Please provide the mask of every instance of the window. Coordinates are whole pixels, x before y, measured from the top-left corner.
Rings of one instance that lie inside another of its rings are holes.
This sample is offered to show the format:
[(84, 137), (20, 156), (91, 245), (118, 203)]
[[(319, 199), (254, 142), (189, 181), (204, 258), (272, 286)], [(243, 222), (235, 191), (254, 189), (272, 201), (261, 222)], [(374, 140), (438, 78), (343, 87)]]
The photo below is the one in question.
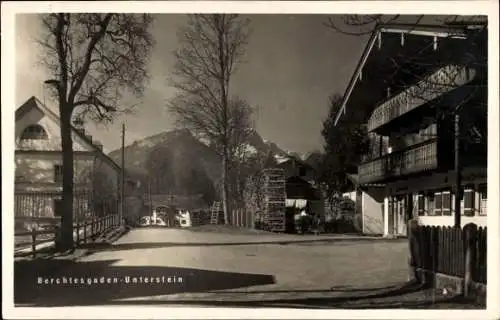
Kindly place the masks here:
[(441, 214), (442, 216), (442, 193), (440, 192), (436, 192), (434, 195), (434, 215), (440, 216)]
[(475, 191), (474, 189), (470, 187), (466, 187), (464, 191), (463, 197), (463, 201), (464, 205), (463, 214), (466, 216), (474, 216), (474, 207), (475, 199), (474, 194), (475, 196)]
[(46, 132), (43, 127), (37, 124), (33, 125), (30, 125), (24, 129), (24, 130), (21, 135), (21, 140), (43, 140), (48, 139), (48, 136)]
[(63, 174), (63, 169), (62, 165), (54, 165), (54, 182), (62, 182)]
[(418, 201), (417, 205), (418, 211), (418, 215), (421, 216), (425, 215), (425, 198), (424, 194), (418, 194)]
[(443, 191), (442, 194), (442, 210), (441, 210), (443, 215), (451, 215), (451, 195), (450, 191)]

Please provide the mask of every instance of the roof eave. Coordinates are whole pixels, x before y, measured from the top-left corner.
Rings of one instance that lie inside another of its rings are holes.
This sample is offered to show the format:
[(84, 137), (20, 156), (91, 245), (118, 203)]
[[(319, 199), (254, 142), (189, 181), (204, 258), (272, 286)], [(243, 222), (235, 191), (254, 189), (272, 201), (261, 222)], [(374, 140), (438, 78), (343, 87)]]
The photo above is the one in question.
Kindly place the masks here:
[(365, 48), (346, 90), (343, 98), (341, 107), (336, 114), (334, 125), (336, 126), (341, 116), (346, 110), (346, 105), (351, 95), (355, 85), (358, 80), (363, 67), (367, 60), (379, 35), (384, 32), (389, 33), (402, 33), (425, 36), (448, 37), (458, 38), (462, 39), (466, 37), (466, 34), (463, 27), (436, 26), (422, 25), (417, 26), (405, 24), (387, 24), (385, 25), (380, 25), (376, 26)]

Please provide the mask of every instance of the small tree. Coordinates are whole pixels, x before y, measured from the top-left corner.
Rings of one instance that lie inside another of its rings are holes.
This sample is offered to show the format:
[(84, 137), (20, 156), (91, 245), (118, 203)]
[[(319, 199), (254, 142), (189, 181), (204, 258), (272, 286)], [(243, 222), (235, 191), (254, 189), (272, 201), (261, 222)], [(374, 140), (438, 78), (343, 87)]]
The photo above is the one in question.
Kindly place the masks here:
[(174, 53), (177, 61), (174, 70), (175, 77), (171, 80), (172, 86), (178, 90), (178, 94), (170, 103), (170, 109), (176, 116), (180, 124), (192, 130), (197, 135), (209, 140), (221, 158), (222, 171), (221, 184), (223, 210), (226, 224), (228, 223), (229, 179), (229, 172), (231, 160), (232, 145), (238, 132), (242, 132), (247, 124), (244, 120), (239, 122), (238, 117), (247, 105), (242, 100), (237, 98), (231, 99), (230, 86), (232, 76), (245, 51), (248, 35), (248, 20), (234, 14), (189, 15), (187, 25), (179, 31), (180, 48)]
[(119, 103), (124, 94), (130, 92), (139, 98), (142, 94), (147, 74), (146, 70), (148, 59), (153, 43), (149, 30), (153, 18), (146, 14), (118, 14), (84, 13), (80, 14), (54, 13), (41, 16), (42, 38), (38, 41), (42, 48), (42, 63), (51, 77), (46, 83), (51, 85), (53, 96), (58, 103), (61, 126), (61, 138), (63, 173), (63, 181), (61, 235), (61, 249), (70, 249), (73, 245), (73, 147), (71, 123), (74, 114), (100, 121), (109, 121), (123, 108), (119, 108)]
[(323, 158), (320, 160), (319, 181), (325, 191), (329, 200), (333, 201), (337, 193), (344, 192), (353, 185), (347, 175), (350, 173), (355, 173), (364, 153), (367, 151), (368, 145), (366, 128), (358, 125), (362, 122), (363, 113), (359, 112), (350, 113), (350, 118), (335, 125), (335, 118), (341, 106), (342, 98), (340, 95), (333, 95), (329, 100), (330, 110), (328, 118), (324, 121), (323, 125), (322, 134), (325, 141)]

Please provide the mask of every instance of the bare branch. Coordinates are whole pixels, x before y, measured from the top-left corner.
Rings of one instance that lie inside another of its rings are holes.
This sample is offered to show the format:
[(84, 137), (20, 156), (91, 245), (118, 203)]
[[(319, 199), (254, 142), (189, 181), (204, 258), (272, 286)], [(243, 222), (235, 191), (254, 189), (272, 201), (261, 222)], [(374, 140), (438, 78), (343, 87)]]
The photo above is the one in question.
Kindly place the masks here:
[(188, 15), (187, 25), (179, 30), (178, 36), (181, 44), (180, 48), (175, 52), (176, 64), (173, 72), (174, 76), (170, 80), (171, 86), (178, 90), (178, 94), (169, 102), (169, 109), (176, 117), (178, 123), (191, 130), (198, 136), (208, 138), (221, 158), (222, 166), (222, 194), (224, 211), (227, 219), (228, 208), (227, 204), (230, 180), (228, 175), (233, 163), (235, 151), (238, 149), (237, 144), (241, 139), (249, 126), (249, 116), (251, 108), (240, 99), (230, 99), (230, 82), (237, 63), (243, 55), (248, 34), (247, 29), (248, 21), (238, 15), (228, 14)]

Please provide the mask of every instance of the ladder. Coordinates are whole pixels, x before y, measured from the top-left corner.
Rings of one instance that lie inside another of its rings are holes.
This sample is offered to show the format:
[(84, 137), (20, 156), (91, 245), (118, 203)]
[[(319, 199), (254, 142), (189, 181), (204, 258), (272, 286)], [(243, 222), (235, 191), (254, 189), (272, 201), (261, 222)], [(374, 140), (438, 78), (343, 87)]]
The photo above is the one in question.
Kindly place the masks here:
[(221, 205), (220, 201), (214, 201), (213, 205), (212, 206), (211, 218), (210, 223), (213, 224), (218, 224), (219, 222), (219, 217), (221, 209)]

